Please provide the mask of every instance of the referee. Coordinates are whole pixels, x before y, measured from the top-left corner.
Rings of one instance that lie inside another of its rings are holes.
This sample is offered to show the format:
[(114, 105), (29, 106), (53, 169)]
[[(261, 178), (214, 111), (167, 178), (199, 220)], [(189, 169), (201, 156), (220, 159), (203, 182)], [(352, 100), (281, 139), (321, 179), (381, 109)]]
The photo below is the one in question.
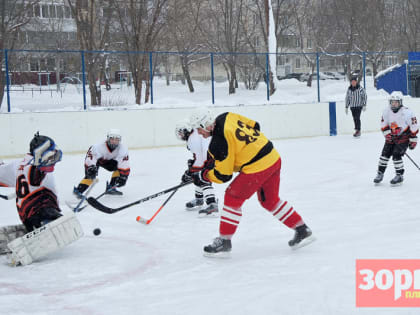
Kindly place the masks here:
[(361, 111), (366, 111), (366, 106), (367, 96), (365, 91), (363, 87), (359, 84), (357, 80), (357, 76), (351, 76), (351, 83), (347, 91), (345, 99), (345, 111), (348, 115), (348, 108), (350, 107), (352, 114), (354, 122), (355, 128), (355, 133), (352, 135), (357, 138), (361, 136), (361, 119), (360, 121)]

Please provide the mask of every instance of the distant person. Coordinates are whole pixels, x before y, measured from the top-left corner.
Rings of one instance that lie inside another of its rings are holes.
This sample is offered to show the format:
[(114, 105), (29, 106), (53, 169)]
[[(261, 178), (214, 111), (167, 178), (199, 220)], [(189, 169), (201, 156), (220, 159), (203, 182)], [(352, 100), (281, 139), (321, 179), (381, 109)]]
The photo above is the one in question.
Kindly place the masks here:
[[(198, 131), (190, 126), (188, 121), (183, 121), (178, 123), (175, 129), (175, 133), (177, 138), (182, 141), (186, 141), (188, 150), (192, 153), (193, 158), (188, 160), (188, 168), (183, 175), (181, 180), (184, 182), (191, 181), (193, 173), (201, 171), (207, 162), (208, 148), (211, 138), (205, 138), (197, 132)], [(186, 203), (186, 210), (199, 210), (198, 213), (200, 217), (210, 217), (218, 215), (218, 204), (215, 195), (214, 189), (211, 183), (207, 183), (201, 186), (197, 185), (195, 187), (195, 198), (192, 200)]]
[(367, 96), (365, 91), (363, 87), (359, 84), (357, 80), (357, 76), (352, 76), (350, 86), (348, 87), (345, 99), (345, 111), (347, 116), (349, 106), (352, 113), (354, 125), (355, 133), (352, 135), (358, 139), (361, 135), (361, 122), (360, 118), (362, 109), (364, 112), (366, 109)]
[(374, 180), (374, 184), (379, 184), (383, 179), (386, 168), (390, 158), (392, 156), (396, 174), (394, 178), (390, 182), (391, 185), (397, 185), (402, 184), (403, 180), (404, 168), (402, 157), (408, 148), (412, 150), (416, 147), (417, 143), (418, 124), (414, 113), (408, 108), (403, 106), (402, 93), (395, 90), (390, 96), (388, 105), (383, 112), (381, 122), (381, 129), (385, 137), (385, 141), (379, 161), (377, 175)]
[(209, 256), (223, 256), (231, 251), (231, 240), (240, 222), (242, 215), (242, 204), (255, 193), (257, 193), (260, 204), (273, 215), (276, 219), (295, 231), (294, 237), (289, 242), (289, 246), (293, 248), (301, 247), (313, 241), (312, 232), (290, 203), (279, 198), (281, 159), (272, 142), (268, 140), (260, 130), (260, 123), (235, 113), (227, 112), (218, 116), (214, 119), (209, 110), (201, 109), (194, 112), (190, 118), (191, 125), (205, 138), (212, 136), (208, 151), (214, 163), (209, 163), (202, 171), (193, 174), (195, 184), (202, 185), (212, 183), (225, 183), (231, 180), (234, 172), (239, 172), (226, 189), (224, 199), (224, 205), (221, 211), (219, 234), (210, 245), (204, 247), (204, 255)]
[(107, 187), (107, 194), (114, 195), (122, 195), (123, 193), (116, 188), (122, 187), (126, 184), (130, 171), (128, 150), (126, 146), (121, 143), (121, 132), (117, 129), (111, 129), (107, 134), (106, 140), (98, 143), (90, 147), (86, 155), (84, 164), (85, 172), (85, 176), (76, 188), (75, 186), (73, 192), (79, 200), (91, 184), (92, 184), (98, 173), (98, 169), (101, 167), (108, 171), (112, 172), (111, 179)]

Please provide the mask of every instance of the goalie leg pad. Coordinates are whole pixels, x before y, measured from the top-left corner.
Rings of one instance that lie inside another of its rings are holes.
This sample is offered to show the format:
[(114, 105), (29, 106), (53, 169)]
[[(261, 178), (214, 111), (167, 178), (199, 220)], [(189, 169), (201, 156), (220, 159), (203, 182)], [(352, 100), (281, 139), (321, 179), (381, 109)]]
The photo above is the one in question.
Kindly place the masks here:
[(69, 214), (66, 214), (55, 220), (31, 232), (8, 243), (7, 246), (12, 253), (11, 256), (12, 264), (16, 265), (18, 264), (25, 265), (29, 264), (38, 259), (43, 257), (64, 247), (77, 240), (83, 236), (83, 230), (79, 222), (73, 212)]
[(1, 227), (0, 230), (0, 255), (10, 253), (10, 251), (7, 247), (7, 243), (8, 243), (17, 238), (22, 236), (28, 232), (23, 224), (18, 224), (20, 225), (14, 225)]

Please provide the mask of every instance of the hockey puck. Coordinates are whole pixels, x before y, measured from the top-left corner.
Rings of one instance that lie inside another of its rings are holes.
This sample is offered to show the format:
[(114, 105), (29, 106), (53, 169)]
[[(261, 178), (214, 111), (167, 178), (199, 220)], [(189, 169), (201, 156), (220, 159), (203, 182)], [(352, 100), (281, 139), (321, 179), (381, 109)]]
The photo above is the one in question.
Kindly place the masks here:
[(95, 228), (93, 231), (93, 233), (96, 237), (97, 236), (101, 234), (101, 230), (99, 228)]

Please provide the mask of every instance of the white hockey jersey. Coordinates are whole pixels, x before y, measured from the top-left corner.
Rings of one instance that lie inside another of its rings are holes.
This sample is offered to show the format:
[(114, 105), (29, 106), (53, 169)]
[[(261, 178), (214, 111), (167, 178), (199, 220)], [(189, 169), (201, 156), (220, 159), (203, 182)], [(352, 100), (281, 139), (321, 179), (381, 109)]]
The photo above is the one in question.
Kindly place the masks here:
[(49, 207), (59, 209), (55, 182), (53, 173), (39, 171), (36, 167), (29, 163), (33, 159), (32, 155), (28, 154), (18, 163), (16, 173), (16, 202), (20, 218), (23, 222), (37, 212), (41, 208), (45, 208)]
[(204, 165), (207, 160), (207, 153), (210, 141), (211, 141), (211, 137), (207, 138), (205, 138), (201, 135), (198, 133), (196, 129), (195, 128), (189, 137), (187, 143), (187, 148), (190, 150), (194, 157), (194, 164), (191, 166), (194, 168), (200, 169), (204, 167)]
[(114, 160), (118, 162), (118, 170), (123, 171), (129, 172), (130, 168), (128, 150), (126, 146), (120, 143), (118, 147), (111, 152), (108, 147), (105, 140), (102, 142), (98, 143), (89, 148), (85, 160), (85, 165), (88, 167), (92, 165), (97, 165), (98, 161), (100, 165), (100, 163), (104, 161)]
[(19, 164), (20, 160), (13, 160), (12, 162), (8, 163), (0, 163), (0, 187), (15, 187), (16, 181), (16, 175), (17, 165)]
[(382, 131), (389, 129), (394, 136), (400, 136), (404, 133), (408, 135), (415, 136), (418, 131), (418, 127), (417, 120), (413, 112), (408, 108), (403, 106), (396, 114), (391, 109), (389, 105), (383, 112), (382, 117), (381, 123), (381, 127)]

